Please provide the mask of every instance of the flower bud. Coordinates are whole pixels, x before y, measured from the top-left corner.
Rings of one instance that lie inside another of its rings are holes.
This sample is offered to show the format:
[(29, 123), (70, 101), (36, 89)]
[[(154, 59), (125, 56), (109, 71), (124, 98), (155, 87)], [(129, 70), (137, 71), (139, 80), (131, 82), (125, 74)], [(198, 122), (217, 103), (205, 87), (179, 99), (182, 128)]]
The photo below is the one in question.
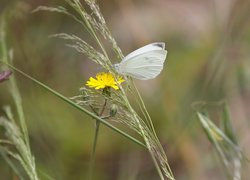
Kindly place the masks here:
[(88, 101), (90, 98), (89, 93), (88, 95), (87, 89), (83, 87), (83, 88), (80, 89), (82, 95), (83, 101)]
[(110, 117), (114, 117), (117, 113), (118, 110), (118, 106), (116, 104), (112, 104), (110, 108), (110, 114), (109, 112), (110, 116)]

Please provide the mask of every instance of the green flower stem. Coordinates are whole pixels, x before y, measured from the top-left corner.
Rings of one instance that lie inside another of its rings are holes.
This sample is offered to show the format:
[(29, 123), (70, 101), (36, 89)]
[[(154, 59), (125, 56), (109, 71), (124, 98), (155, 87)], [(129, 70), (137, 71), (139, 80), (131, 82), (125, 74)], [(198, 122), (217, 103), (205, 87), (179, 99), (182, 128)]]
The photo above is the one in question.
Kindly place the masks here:
[(92, 149), (91, 159), (90, 162), (90, 166), (89, 179), (91, 180), (93, 176), (94, 168), (95, 164), (96, 150), (97, 143), (99, 132), (100, 122), (97, 120), (96, 119), (95, 128), (94, 141)]
[(97, 120), (99, 122), (110, 128), (118, 133), (122, 135), (128, 139), (141, 146), (145, 148), (147, 148), (146, 145), (133, 137), (122, 131), (114, 126), (108, 122), (102, 119), (98, 116), (84, 108), (77, 104), (72, 101), (66, 97), (52, 89), (39, 81), (30, 76), (22, 71), (11, 65), (5, 62), (1, 62), (3, 63), (10, 67), (12, 69), (21, 74), (27, 78), (34, 82), (45, 89), (58, 97), (67, 103), (71, 105), (81, 111), (93, 118)]
[[(92, 151), (91, 157), (90, 168), (90, 174), (89, 179), (91, 180), (93, 175), (93, 172), (95, 164), (96, 149), (98, 137), (99, 134), (100, 122), (96, 120), (95, 126), (95, 130), (94, 141)], [(103, 114), (106, 108), (107, 103), (107, 99), (105, 98), (103, 106), (98, 116), (101, 117), (102, 117)], [(104, 93), (107, 92), (105, 93), (110, 92), (105, 90), (107, 89), (103, 89), (103, 93)], [(95, 112), (94, 110), (95, 114), (97, 114), (96, 110)]]

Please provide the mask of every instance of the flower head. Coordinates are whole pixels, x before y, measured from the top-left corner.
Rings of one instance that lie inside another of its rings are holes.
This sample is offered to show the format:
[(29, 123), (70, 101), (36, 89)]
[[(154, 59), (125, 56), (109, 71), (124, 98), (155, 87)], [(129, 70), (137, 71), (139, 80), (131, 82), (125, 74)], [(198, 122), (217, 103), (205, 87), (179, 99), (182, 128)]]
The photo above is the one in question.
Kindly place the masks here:
[(110, 73), (101, 72), (96, 75), (96, 79), (92, 77), (90, 77), (86, 84), (88, 86), (92, 88), (99, 89), (103, 89), (107, 87), (111, 87), (115, 89), (116, 90), (118, 90), (119, 89), (118, 84), (122, 83), (123, 81), (124, 83), (124, 79), (121, 77), (116, 81), (113, 75)]

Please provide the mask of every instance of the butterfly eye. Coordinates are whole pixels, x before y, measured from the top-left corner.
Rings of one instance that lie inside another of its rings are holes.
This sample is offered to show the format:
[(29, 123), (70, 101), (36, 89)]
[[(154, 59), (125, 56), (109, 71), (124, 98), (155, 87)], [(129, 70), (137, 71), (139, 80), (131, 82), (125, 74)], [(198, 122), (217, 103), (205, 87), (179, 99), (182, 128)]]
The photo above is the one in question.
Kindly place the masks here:
[(114, 64), (114, 67), (117, 72), (119, 72), (119, 65), (121, 64)]

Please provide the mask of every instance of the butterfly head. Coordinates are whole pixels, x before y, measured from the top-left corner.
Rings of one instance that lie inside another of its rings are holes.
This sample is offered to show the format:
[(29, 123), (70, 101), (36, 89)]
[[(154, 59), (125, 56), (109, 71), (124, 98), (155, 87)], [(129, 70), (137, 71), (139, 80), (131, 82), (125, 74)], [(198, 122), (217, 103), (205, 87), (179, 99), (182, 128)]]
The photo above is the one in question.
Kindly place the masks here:
[(114, 67), (117, 72), (120, 73), (120, 64), (114, 64)]

